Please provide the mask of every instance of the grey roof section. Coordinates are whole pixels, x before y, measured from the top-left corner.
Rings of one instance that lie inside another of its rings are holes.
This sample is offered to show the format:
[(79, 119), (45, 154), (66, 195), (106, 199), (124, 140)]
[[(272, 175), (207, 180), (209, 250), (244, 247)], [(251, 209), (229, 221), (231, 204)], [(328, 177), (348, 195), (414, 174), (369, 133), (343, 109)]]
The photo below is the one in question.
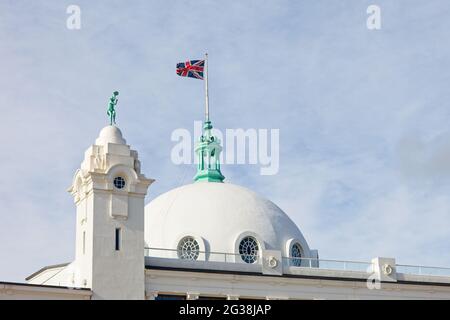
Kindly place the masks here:
[(70, 264), (68, 263), (61, 263), (63, 264), (58, 264), (46, 266), (42, 268), (25, 278), (25, 280), (28, 280), (34, 277), (40, 273), (49, 269), (59, 268), (60, 267), (64, 267)]

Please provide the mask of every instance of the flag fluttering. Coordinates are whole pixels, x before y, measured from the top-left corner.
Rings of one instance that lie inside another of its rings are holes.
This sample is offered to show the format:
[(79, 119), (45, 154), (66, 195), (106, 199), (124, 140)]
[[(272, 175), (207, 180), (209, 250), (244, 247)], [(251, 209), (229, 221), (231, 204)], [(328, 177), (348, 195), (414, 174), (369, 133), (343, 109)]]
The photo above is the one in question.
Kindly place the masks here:
[(205, 60), (190, 60), (183, 63), (178, 63), (176, 66), (176, 73), (180, 76), (189, 77), (198, 79), (203, 80), (204, 78), (204, 70)]
[(209, 106), (208, 83), (208, 55), (209, 54), (205, 53), (205, 60), (189, 60), (183, 63), (177, 63), (176, 68), (176, 72), (179, 76), (188, 77), (204, 80), (205, 90), (205, 122), (210, 124), (209, 117)]

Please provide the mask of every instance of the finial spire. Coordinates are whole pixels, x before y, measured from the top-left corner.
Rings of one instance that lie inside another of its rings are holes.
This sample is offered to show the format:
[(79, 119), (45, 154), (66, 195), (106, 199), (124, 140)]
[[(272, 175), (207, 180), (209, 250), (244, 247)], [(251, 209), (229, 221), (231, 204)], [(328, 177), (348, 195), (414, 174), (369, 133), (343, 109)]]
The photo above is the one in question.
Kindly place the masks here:
[(107, 115), (109, 116), (110, 120), (110, 125), (112, 125), (116, 123), (115, 121), (116, 115), (115, 106), (116, 106), (118, 101), (117, 97), (119, 94), (119, 92), (118, 91), (114, 91), (113, 94), (110, 99), (107, 111)]

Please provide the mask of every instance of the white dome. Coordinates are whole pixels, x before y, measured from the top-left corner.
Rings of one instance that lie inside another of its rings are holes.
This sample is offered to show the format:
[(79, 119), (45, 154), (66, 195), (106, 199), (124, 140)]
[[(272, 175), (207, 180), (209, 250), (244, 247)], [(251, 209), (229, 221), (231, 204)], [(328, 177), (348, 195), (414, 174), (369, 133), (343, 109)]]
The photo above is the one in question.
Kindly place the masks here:
[(96, 140), (96, 145), (105, 145), (108, 143), (122, 144), (126, 144), (126, 140), (123, 137), (121, 131), (118, 127), (111, 125), (104, 127), (101, 131), (98, 138)]
[(288, 257), (291, 245), (298, 243), (303, 251), (302, 256), (311, 257), (310, 249), (300, 231), (293, 221), (278, 207), (274, 203), (243, 187), (226, 183), (197, 182), (174, 189), (156, 198), (145, 207), (145, 246), (152, 248), (177, 249), (179, 241), (188, 235), (200, 240), (200, 251), (213, 252), (238, 253), (238, 242), (247, 235), (254, 237), (262, 250), (279, 250), (283, 256)]

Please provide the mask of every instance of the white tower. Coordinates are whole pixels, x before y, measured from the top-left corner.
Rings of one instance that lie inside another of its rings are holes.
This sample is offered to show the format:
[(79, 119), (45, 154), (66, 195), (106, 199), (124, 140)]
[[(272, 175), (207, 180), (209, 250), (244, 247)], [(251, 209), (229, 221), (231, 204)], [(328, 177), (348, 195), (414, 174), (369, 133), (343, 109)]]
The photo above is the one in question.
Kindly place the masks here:
[(93, 293), (92, 299), (144, 299), (145, 282), (144, 249), (144, 200), (148, 187), (154, 180), (146, 178), (140, 171), (140, 165), (137, 152), (131, 149), (123, 138), (120, 130), (113, 124), (102, 129), (94, 145), (87, 149), (84, 160), (75, 175), (69, 192), (73, 195), (77, 210), (76, 217), (76, 256), (74, 264), (73, 282), (76, 286), (92, 288)]

